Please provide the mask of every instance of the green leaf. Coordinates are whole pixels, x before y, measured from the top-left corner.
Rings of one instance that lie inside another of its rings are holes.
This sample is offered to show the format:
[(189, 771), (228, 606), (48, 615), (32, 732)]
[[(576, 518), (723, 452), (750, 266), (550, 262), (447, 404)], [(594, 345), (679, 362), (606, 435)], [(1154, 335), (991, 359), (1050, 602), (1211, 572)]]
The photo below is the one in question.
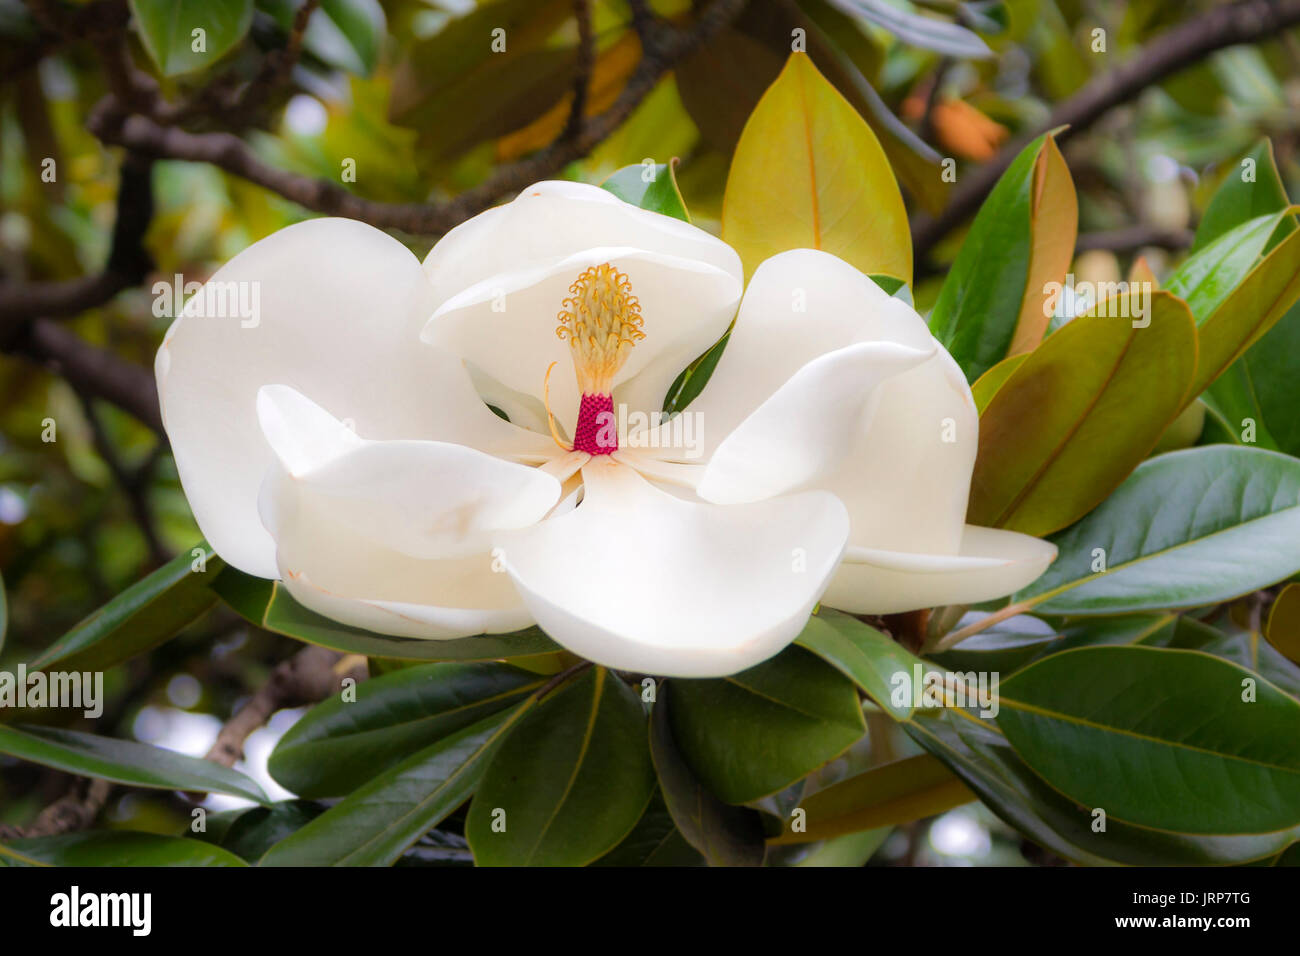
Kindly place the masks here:
[(1196, 363), (1196, 333), (1186, 305), (1165, 292), (1155, 292), (1144, 320), (1126, 318), (1142, 310), (1137, 297), (1106, 300), (1052, 335), (1013, 370), (980, 417), (979, 448), (972, 481), (968, 522), (1043, 536), (1071, 524), (1103, 500), (1143, 460), (1181, 410)]
[(1105, 831), (1094, 830), (1095, 819), (1091, 807), (1082, 807), (1051, 788), (1025, 765), (991, 721), (967, 718), (961, 711), (943, 710), (926, 719), (910, 722), (904, 728), (916, 741), (947, 764), (1001, 819), (1044, 847), (1065, 858), (1084, 865), (1158, 865), (1171, 866), (1236, 864), (1271, 857), (1300, 837), (1300, 828), (1270, 834), (1242, 836), (1206, 836), (1170, 833), (1131, 825), (1117, 819), (1107, 819)]
[(912, 675), (914, 664), (921, 661), (891, 638), (848, 614), (824, 608), (811, 618), (795, 643), (814, 653), (852, 680), (877, 704), (897, 720), (910, 720), (913, 708), (910, 700), (901, 707), (892, 701), (893, 679), (896, 674)]
[(256, 862), (275, 844), (283, 840), (317, 817), (324, 810), (321, 805), (306, 801), (286, 800), (263, 806), (237, 809), (207, 816), (205, 832), (192, 834), (194, 839), (214, 844), (235, 854), (245, 861)]
[(47, 648), (30, 663), (29, 669), (48, 669), (57, 664), (62, 671), (102, 670), (159, 646), (195, 620), (217, 602), (209, 584), (226, 567), (222, 560), (205, 547), (203, 571), (192, 571), (194, 558), (188, 550), (132, 586), (85, 619)]
[(0, 753), (79, 775), (140, 787), (228, 794), (266, 804), (267, 798), (256, 783), (241, 773), (212, 762), (187, 756), (146, 744), (56, 728), (27, 726), (0, 726)]
[(940, 761), (927, 753), (878, 766), (834, 784), (803, 799), (799, 805), (805, 812), (803, 833), (794, 831), (788, 818), (781, 836), (773, 840), (775, 844), (800, 843), (835, 838), (846, 834), (901, 824), (938, 814), (972, 801), (976, 795)]
[(277, 582), (254, 577), (226, 567), (210, 586), (230, 606), (248, 620), (262, 628), (299, 640), (350, 653), (404, 660), (494, 660), (550, 653), (561, 649), (537, 628), (506, 635), (488, 635), (448, 640), (430, 640), (379, 635), (330, 620), (298, 604)]
[(609, 176), (600, 186), (624, 201), (643, 209), (688, 222), (690, 218), (676, 181), (673, 164), (639, 164), (624, 167)]
[[(1170, 453), (1147, 461), (1097, 509), (1072, 528), (1052, 538), (1061, 553), (1046, 573), (1013, 599), (1030, 602), (1042, 614), (1110, 614), (1215, 604), (1283, 580), (1300, 571), (1300, 461), (1277, 453), (1245, 447), (1214, 445)], [(1104, 551), (1105, 571), (1093, 571), (1097, 548)]]
[[(1022, 759), (1051, 785), (1082, 806), (1105, 809), (1108, 817), (1158, 829), (1201, 834), (1262, 833), (1300, 826), (1300, 752), (1293, 744), (1300, 736), (1300, 703), (1243, 668), (1199, 652), (1141, 647), (1092, 647), (1051, 655), (1003, 681), (999, 726)], [(1254, 688), (1253, 699), (1244, 689), (1248, 680)]]
[(406, 849), (465, 802), (479, 784), (491, 754), (533, 705), (532, 698), (512, 711), (496, 713), (420, 751), (365, 784), (324, 813), (269, 850), (259, 863), (266, 866), (381, 866), (393, 864)]
[(1280, 227), (1285, 217), (1285, 211), (1272, 211), (1242, 222), (1212, 241), (1198, 252), (1188, 257), (1166, 280), (1163, 288), (1186, 301), (1198, 323), (1205, 321), (1226, 300), (1258, 262), (1272, 236)]
[(335, 696), (317, 705), (285, 733), (270, 756), (267, 769), (280, 785), (301, 796), (315, 798), (344, 795), (429, 744), (516, 703), (546, 682), (543, 677), (502, 664), (449, 662), (410, 666), (358, 684), (354, 703)]
[(727, 182), (722, 215), (722, 237), (739, 252), (748, 278), (762, 261), (779, 252), (796, 248), (813, 248), (832, 253), (867, 274), (882, 273), (912, 280), (911, 237), (901, 194), (881, 146), (866, 122), (814, 66), (806, 53), (791, 53), (782, 72), (768, 89), (748, 119), (733, 158)]
[(839, 755), (862, 736), (865, 726), (854, 683), (806, 649), (793, 647), (773, 659), (731, 677), (703, 680), (673, 679), (673, 706), (670, 712), (673, 736), (686, 762), (709, 791), (728, 804), (747, 803), (782, 790)]
[[(1272, 145), (1269, 139), (1263, 138), (1254, 144), (1243, 158), (1229, 167), (1228, 173), (1210, 201), (1198, 225), (1190, 252), (1194, 254), (1233, 229), (1250, 220), (1277, 213), (1290, 204), (1275, 161)], [(1248, 160), (1252, 171), (1251, 181), (1245, 181), (1246, 168), (1243, 164)]]
[(930, 320), (931, 331), (952, 355), (971, 382), (976, 380), (1010, 353), (1032, 350), (1044, 336), (1048, 319), (1046, 283), (1062, 281), (1069, 266), (1077, 227), (1077, 203), (1069, 174), (1051, 133), (1039, 137), (1021, 151), (982, 205), (939, 292)]
[(615, 848), (591, 864), (597, 866), (639, 867), (644, 866), (700, 866), (706, 864), (703, 856), (689, 843), (678, 829), (664, 801), (662, 794), (657, 790), (646, 811), (631, 833)]
[(145, 49), (164, 76), (172, 76), (208, 67), (243, 39), (252, 21), (254, 0), (130, 0), (130, 6)]
[(311, 17), (303, 42), (312, 53), (326, 62), (353, 73), (369, 76), (377, 65), (386, 30), (386, 20), (383, 9), (378, 0), (321, 0), (319, 12)]
[(6, 847), (31, 860), (45, 865), (79, 867), (173, 867), (180, 866), (217, 867), (240, 867), (248, 865), (236, 855), (215, 845), (197, 840), (143, 832), (118, 830), (114, 831), (90, 831), (15, 840), (8, 843)]
[(474, 799), (466, 823), (466, 835), (478, 865), (587, 865), (619, 844), (638, 823), (655, 790), (655, 776), (647, 741), (646, 719), (639, 695), (605, 669), (597, 666), (559, 690), (531, 711), (495, 754)]
[(725, 804), (707, 790), (683, 760), (673, 739), (669, 716), (669, 698), (672, 681), (660, 685), (650, 720), (650, 750), (665, 804), (683, 837), (712, 865), (729, 866), (761, 866), (765, 855), (764, 829), (758, 811)]

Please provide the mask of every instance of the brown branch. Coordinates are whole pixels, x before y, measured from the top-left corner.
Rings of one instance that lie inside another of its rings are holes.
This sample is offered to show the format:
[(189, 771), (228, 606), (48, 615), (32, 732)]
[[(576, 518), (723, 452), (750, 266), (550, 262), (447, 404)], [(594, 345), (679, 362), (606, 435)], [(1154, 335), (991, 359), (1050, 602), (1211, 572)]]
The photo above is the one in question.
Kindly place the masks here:
[(1075, 251), (1106, 250), (1116, 252), (1129, 252), (1145, 247), (1151, 246), (1172, 250), (1181, 250), (1190, 246), (1194, 238), (1192, 231), (1184, 229), (1167, 229), (1146, 225), (1137, 225), (1119, 229), (1079, 233)]
[(345, 655), (312, 644), (279, 664), (250, 700), (226, 722), (205, 758), (231, 768), (243, 755), (243, 747), (249, 736), (281, 708), (320, 701), (339, 691), (344, 678), (363, 679), (366, 675), (366, 661), (354, 655)]
[(392, 228), (415, 234), (438, 235), (535, 181), (554, 175), (570, 163), (584, 156), (622, 124), (669, 69), (717, 33), (738, 15), (747, 0), (713, 0), (691, 25), (682, 29), (657, 18), (633, 18), (643, 49), (641, 61), (618, 98), (603, 114), (582, 118), (575, 135), (562, 136), (545, 149), (515, 163), (500, 168), (482, 184), (443, 203), (388, 203), (362, 199), (332, 182), (297, 175), (265, 164), (240, 137), (221, 132), (195, 134), (168, 127), (144, 115), (135, 115), (114, 95), (107, 96), (94, 111), (88, 124), (92, 132), (106, 144), (123, 146), (156, 158), (210, 163), (317, 212), (361, 220), (382, 228)]
[(1042, 128), (1019, 138), (1000, 151), (996, 158), (968, 174), (952, 196), (947, 206), (937, 218), (918, 218), (913, 227), (914, 256), (918, 262), (924, 261), (937, 242), (972, 215), (1021, 150), (1042, 132), (1062, 126), (1069, 127), (1057, 137), (1060, 142), (1084, 130), (1112, 108), (1130, 100), (1149, 87), (1218, 50), (1235, 45), (1258, 42), (1278, 35), (1281, 31), (1300, 22), (1300, 0), (1248, 0), (1230, 5), (1217, 7), (1164, 32), (1116, 68), (1091, 80), (1075, 95), (1058, 105)]
[(106, 802), (112, 788), (110, 782), (100, 779), (76, 781), (70, 792), (45, 808), (31, 825), (24, 827), (0, 824), (0, 839), (8, 840), (58, 835), (84, 829), (92, 824)]
[[(167, 562), (172, 556), (161, 542), (156, 531), (153, 513), (148, 500), (148, 486), (157, 459), (152, 453), (137, 470), (129, 469), (122, 463), (95, 408), (93, 398), (74, 383), (73, 387), (79, 399), (92, 434), (92, 440), (98, 454), (105, 462), (128, 503), (134, 520), (144, 537), (152, 567), (159, 567)], [(160, 441), (155, 448), (163, 446)]]
[(108, 401), (128, 412), (161, 436), (164, 432), (154, 377), (150, 370), (122, 359), (110, 351), (90, 344), (57, 323), (47, 319), (38, 319), (27, 327), (25, 334), (8, 350), (38, 362), (64, 378), (79, 392)]
[(144, 248), (143, 241), (153, 214), (151, 175), (151, 158), (129, 152), (123, 162), (117, 199), (117, 212), (110, 252), (104, 269), (98, 274), (60, 281), (41, 281), (0, 286), (0, 349), (8, 349), (8, 343), (21, 334), (24, 326), (39, 318), (57, 318), (71, 316), (106, 303), (120, 291), (142, 283), (153, 267), (152, 259)]
[(574, 0), (574, 13), (577, 21), (579, 33), (578, 56), (576, 65), (573, 98), (567, 120), (560, 139), (569, 139), (576, 138), (581, 130), (587, 103), (590, 84), (595, 65), (596, 52), (590, 0)]

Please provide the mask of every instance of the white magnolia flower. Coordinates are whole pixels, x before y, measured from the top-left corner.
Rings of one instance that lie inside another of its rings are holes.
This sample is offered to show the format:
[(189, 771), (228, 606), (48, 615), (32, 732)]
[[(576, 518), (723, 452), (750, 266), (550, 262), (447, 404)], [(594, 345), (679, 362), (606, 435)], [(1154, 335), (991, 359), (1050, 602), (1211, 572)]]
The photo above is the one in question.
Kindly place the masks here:
[[(387, 634), (437, 639), (513, 631), (536, 623), (565, 647), (600, 664), (639, 672), (683, 676), (726, 675), (764, 660), (795, 639), (818, 602), (853, 612), (882, 613), (1002, 597), (1034, 580), (1054, 558), (1055, 548), (1032, 537), (963, 525), (979, 424), (968, 386), (915, 311), (834, 256), (804, 249), (762, 263), (743, 298), (740, 258), (726, 244), (693, 226), (634, 207), (593, 186), (548, 181), (452, 230), (421, 264), (396, 239), (356, 221), (323, 218), (291, 226), (251, 246), (214, 274), (208, 286), (233, 291), (254, 283), (259, 317), (210, 316), (212, 296), (195, 296), (168, 333), (155, 362), (163, 413), (182, 482), (200, 528), (221, 557), (246, 573), (280, 580), (298, 602), (337, 621)], [(735, 316), (735, 329), (709, 384), (688, 411), (694, 432), (677, 420), (649, 427), (630, 413), (658, 411), (678, 374), (724, 334)], [(618, 432), (609, 413), (633, 423)]]

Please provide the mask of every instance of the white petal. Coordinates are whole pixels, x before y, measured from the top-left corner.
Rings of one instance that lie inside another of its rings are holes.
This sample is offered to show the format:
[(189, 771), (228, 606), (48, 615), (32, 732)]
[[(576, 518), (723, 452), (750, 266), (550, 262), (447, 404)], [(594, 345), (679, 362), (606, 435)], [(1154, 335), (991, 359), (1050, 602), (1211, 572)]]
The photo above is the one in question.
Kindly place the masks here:
[(451, 230), (432, 249), (423, 263), (440, 303), (470, 286), (501, 273), (556, 261), (591, 247), (631, 247), (710, 264), (742, 281), (743, 272), (738, 254), (725, 243), (696, 226), (628, 204), (603, 189), (588, 184), (560, 181), (543, 181), (523, 190), (515, 200), (480, 214)]
[(881, 550), (855, 546), (847, 548), (843, 560), (821, 602), (828, 606), (857, 614), (887, 614), (951, 604), (971, 604), (1006, 596), (1024, 587), (1041, 575), (1056, 557), (1057, 548), (1046, 541), (1019, 533), (966, 525), (958, 555), (932, 554)]
[(569, 650), (605, 666), (642, 673), (687, 677), (723, 676), (742, 670), (776, 654), (800, 633), (837, 563), (848, 529), (843, 506), (829, 494), (810, 492), (747, 505), (723, 506), (687, 501), (658, 490), (625, 464), (597, 458), (584, 467), (585, 499), (574, 511), (499, 539), (503, 561), (525, 602), (543, 629)]
[(427, 559), (469, 555), (489, 551), (492, 532), (525, 527), (542, 519), (560, 499), (561, 482), (541, 469), (516, 464), (461, 445), (427, 441), (368, 441), (360, 438), (298, 392), (285, 386), (265, 386), (258, 395), (258, 411), (267, 439), (293, 483), (293, 493), (301, 497), (300, 507), (317, 510), (354, 534), (396, 552)]
[[(255, 399), (260, 386), (282, 382), (308, 394), (338, 419), (351, 419), (359, 431), (377, 438), (427, 438), (542, 454), (547, 443), (502, 421), (482, 406), (457, 358), (419, 344), (418, 333), (434, 306), (433, 293), (415, 257), (401, 244), (379, 230), (349, 219), (316, 219), (291, 226), (255, 243), (216, 272), (173, 324), (159, 350), (155, 364), (161, 408), (183, 486), (202, 533), (221, 556), (237, 568), (264, 577), (275, 577), (274, 543), (259, 522), (256, 503), (260, 484), (272, 457), (258, 424)], [(234, 308), (208, 309), (209, 294), (224, 290), (235, 294)]]
[(544, 399), (547, 369), (557, 363), (549, 384), (551, 411), (571, 435), (580, 399), (568, 343), (557, 336), (558, 314), (574, 280), (588, 267), (607, 262), (630, 278), (632, 294), (639, 300), (645, 336), (630, 350), (626, 364), (614, 379), (615, 387), (644, 372), (650, 377), (649, 392), (658, 391), (652, 410), (660, 410), (665, 393), (678, 373), (727, 330), (740, 295), (740, 282), (734, 275), (706, 262), (629, 247), (588, 247), (563, 259), (497, 274), (455, 295), (436, 310), (421, 337), (454, 353), (508, 391)]
[(271, 466), (262, 494), (262, 513), (277, 542), (277, 571), (289, 593), (301, 604), (336, 621), (380, 633), (408, 637), (444, 639), (518, 630), (534, 623), (507, 574), (503, 573), (490, 552), (448, 558), (422, 559), (384, 545), (372, 534), (360, 532), (353, 521), (341, 520), (339, 508), (325, 505), (276, 463)]
[(887, 342), (935, 352), (929, 360), (882, 383), (873, 394), (874, 409), (846, 449), (839, 468), (816, 484), (843, 499), (852, 519), (851, 543), (868, 547), (929, 553), (956, 553), (961, 536), (978, 438), (978, 417), (967, 383), (955, 362), (933, 339), (920, 316), (903, 301), (890, 297), (863, 274), (832, 255), (814, 250), (796, 250), (776, 255), (759, 266), (747, 290), (731, 338), (704, 392), (687, 410), (698, 412), (705, 420), (705, 449), (710, 450), (808, 361), (820, 355), (859, 342)]
[(805, 487), (834, 471), (872, 413), (872, 396), (881, 383), (929, 358), (937, 346), (922, 350), (885, 342), (867, 342), (826, 353), (802, 367), (725, 438), (712, 457), (697, 490), (701, 498), (725, 505), (755, 501)]

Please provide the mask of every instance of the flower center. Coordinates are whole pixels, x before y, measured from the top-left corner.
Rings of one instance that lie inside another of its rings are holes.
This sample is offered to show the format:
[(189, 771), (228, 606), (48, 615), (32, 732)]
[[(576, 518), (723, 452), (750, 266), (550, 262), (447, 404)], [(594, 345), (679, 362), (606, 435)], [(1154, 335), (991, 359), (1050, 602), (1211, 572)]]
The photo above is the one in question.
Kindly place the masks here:
[(558, 314), (557, 336), (569, 344), (577, 381), (582, 394), (573, 448), (593, 455), (610, 454), (619, 448), (611, 394), (613, 378), (625, 363), (632, 347), (645, 336), (639, 302), (631, 292), (630, 278), (607, 263), (589, 267), (573, 282)]

